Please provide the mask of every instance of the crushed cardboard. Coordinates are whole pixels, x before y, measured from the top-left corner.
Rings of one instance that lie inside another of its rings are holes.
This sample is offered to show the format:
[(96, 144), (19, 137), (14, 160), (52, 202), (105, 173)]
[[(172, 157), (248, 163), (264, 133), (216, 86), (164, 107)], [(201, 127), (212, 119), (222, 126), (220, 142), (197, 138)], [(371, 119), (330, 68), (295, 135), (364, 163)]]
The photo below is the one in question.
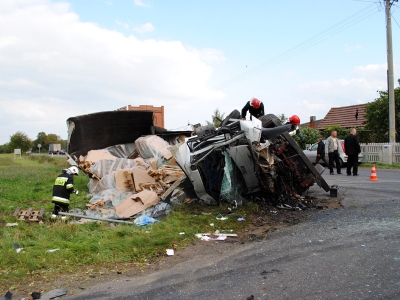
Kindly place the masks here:
[(85, 159), (85, 161), (89, 161), (95, 163), (100, 160), (109, 159), (114, 160), (118, 157), (116, 157), (106, 152), (98, 150), (90, 150), (87, 155)]
[(123, 202), (116, 206), (116, 215), (120, 218), (128, 218), (159, 202), (160, 200), (158, 196), (154, 191), (144, 190), (136, 194), (129, 194)]
[(141, 186), (141, 184), (151, 184), (156, 182), (154, 178), (148, 175), (147, 171), (142, 170), (138, 169), (133, 169), (132, 172), (135, 189), (135, 190), (139, 192), (143, 190), (143, 189)]

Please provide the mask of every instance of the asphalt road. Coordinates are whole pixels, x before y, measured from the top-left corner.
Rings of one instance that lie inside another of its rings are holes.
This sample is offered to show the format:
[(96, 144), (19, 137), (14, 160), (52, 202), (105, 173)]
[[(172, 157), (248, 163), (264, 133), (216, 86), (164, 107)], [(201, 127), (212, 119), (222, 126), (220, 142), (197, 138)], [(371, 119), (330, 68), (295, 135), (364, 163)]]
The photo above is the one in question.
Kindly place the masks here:
[[(235, 299), (246, 299), (252, 295), (257, 299), (400, 299), (400, 170), (377, 170), (378, 181), (369, 181), (370, 169), (360, 169), (360, 176), (325, 175), (329, 185), (339, 184), (339, 193), (344, 196), (343, 209), (317, 212), (309, 220), (297, 225), (271, 234), (264, 241), (245, 244), (237, 244), (228, 251), (215, 255), (203, 254), (170, 268), (127, 279), (105, 283), (92, 287), (81, 294), (67, 299)], [(323, 190), (313, 187), (311, 191), (314, 195), (323, 194)]]

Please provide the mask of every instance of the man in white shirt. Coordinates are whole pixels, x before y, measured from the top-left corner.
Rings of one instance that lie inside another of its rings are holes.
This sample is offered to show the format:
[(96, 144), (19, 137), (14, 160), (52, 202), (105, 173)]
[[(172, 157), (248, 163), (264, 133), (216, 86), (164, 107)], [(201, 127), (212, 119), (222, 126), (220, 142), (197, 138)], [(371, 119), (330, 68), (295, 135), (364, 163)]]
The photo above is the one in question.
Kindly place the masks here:
[(331, 136), (327, 139), (326, 143), (328, 151), (329, 161), (330, 175), (334, 175), (333, 167), (333, 163), (335, 160), (337, 170), (337, 174), (342, 174), (341, 171), (341, 167), (340, 163), (338, 150), (339, 144), (339, 142), (337, 138), (337, 131), (331, 131)]

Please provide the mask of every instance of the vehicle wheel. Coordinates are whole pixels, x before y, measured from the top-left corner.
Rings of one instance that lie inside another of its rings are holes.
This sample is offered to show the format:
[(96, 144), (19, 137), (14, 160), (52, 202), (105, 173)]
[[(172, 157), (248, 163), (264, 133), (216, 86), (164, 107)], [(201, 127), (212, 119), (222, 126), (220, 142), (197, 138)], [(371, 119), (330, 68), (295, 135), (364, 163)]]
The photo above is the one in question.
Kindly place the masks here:
[(259, 119), (262, 123), (262, 127), (267, 128), (273, 128), (282, 125), (279, 119), (273, 114), (268, 114), (259, 118)]
[(234, 110), (221, 122), (220, 127), (224, 126), (232, 122), (228, 121), (231, 119), (240, 119), (241, 115), (241, 114), (238, 110)]

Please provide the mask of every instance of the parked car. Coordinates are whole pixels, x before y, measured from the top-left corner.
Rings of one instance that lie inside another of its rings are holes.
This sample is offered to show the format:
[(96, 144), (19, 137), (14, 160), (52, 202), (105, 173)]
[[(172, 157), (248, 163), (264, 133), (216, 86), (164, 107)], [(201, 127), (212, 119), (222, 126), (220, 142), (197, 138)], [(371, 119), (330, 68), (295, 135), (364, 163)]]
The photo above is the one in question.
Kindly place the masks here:
[[(315, 143), (310, 147), (306, 150), (303, 150), (304, 153), (309, 160), (314, 164), (315, 164), (315, 160), (316, 160), (318, 143)], [(344, 140), (338, 140), (340, 145), (340, 146), (338, 150), (339, 156), (339, 160), (341, 164), (342, 168), (347, 162), (347, 158), (349, 157), (345, 154)], [(358, 154), (358, 163), (362, 163), (363, 159), (363, 153)], [(328, 153), (327, 148), (325, 149), (326, 155), (326, 160), (329, 161)], [(326, 146), (326, 140), (323, 140), (323, 142)], [(321, 161), (320, 159), (320, 163), (322, 163)]]

